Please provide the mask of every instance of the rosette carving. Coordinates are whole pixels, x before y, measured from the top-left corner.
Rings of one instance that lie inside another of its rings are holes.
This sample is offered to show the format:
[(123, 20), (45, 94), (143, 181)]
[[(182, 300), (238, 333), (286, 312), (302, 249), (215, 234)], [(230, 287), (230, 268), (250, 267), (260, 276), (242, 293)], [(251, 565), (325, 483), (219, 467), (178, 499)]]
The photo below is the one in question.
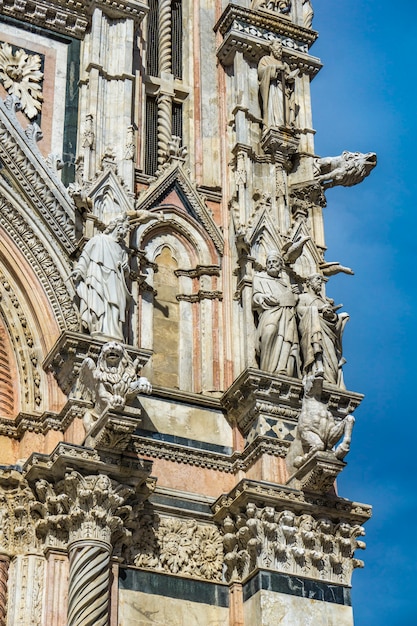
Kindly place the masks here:
[(0, 43), (0, 79), (8, 93), (16, 96), (20, 99), (22, 108), (27, 117), (31, 119), (35, 117), (41, 109), (42, 95), (40, 84), (44, 74), (40, 71), (41, 63), (41, 59), (39, 55), (29, 55), (22, 49), (18, 49), (15, 53), (9, 43)]

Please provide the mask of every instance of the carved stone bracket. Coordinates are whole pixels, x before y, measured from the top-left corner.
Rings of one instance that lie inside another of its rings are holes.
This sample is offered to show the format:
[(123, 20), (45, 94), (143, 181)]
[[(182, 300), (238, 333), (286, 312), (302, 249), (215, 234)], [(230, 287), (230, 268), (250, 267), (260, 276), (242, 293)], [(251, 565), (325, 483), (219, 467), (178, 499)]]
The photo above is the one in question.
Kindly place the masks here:
[[(106, 341), (98, 339), (82, 333), (63, 332), (55, 345), (47, 356), (43, 365), (44, 369), (53, 373), (60, 387), (64, 393), (68, 395), (73, 388), (83, 361), (88, 356), (96, 360), (99, 355), (102, 348)], [(124, 346), (132, 359), (139, 359), (139, 364), (142, 368), (151, 356), (151, 351), (142, 349), (137, 349), (130, 346)]]
[[(124, 415), (116, 414), (109, 412), (105, 412), (95, 424), (93, 425), (86, 438), (85, 445), (94, 448), (107, 449), (121, 452), (125, 450), (131, 441), (131, 437), (137, 427), (140, 425), (141, 413), (140, 409), (134, 409), (129, 407), (124, 409)], [(128, 417), (125, 415), (126, 411), (135, 415)]]
[(298, 139), (293, 131), (288, 128), (283, 127), (279, 128), (268, 128), (263, 135), (261, 141), (261, 148), (267, 153), (271, 153), (274, 157), (275, 162), (281, 165), (288, 170), (290, 170), (292, 166), (291, 161), (291, 156), (296, 153), (299, 143)]
[(324, 494), (329, 492), (333, 485), (338, 475), (345, 467), (346, 463), (336, 458), (333, 451), (327, 451), (325, 452), (316, 452), (291, 476), (287, 482), (288, 486), (307, 491), (310, 491)]

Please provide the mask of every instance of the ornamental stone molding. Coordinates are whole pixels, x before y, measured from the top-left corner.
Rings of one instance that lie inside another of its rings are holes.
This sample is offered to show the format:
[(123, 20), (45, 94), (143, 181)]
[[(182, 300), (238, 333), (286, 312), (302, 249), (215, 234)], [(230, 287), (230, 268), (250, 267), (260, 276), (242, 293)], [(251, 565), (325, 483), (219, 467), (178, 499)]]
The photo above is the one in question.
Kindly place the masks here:
[[(203, 196), (198, 190), (181, 164), (182, 163), (174, 162), (164, 170), (156, 181), (152, 182), (148, 189), (141, 194), (138, 199), (136, 205), (138, 217), (132, 216), (131, 222), (133, 227), (140, 222), (140, 212), (150, 210), (157, 205), (161, 198), (163, 198), (168, 191), (178, 185), (179, 189), (185, 197), (185, 205), (191, 217), (201, 224), (203, 228), (209, 235), (216, 249), (220, 255), (223, 255), (224, 249), (224, 243), (222, 234), (204, 200)], [(146, 232), (146, 227), (143, 226), (141, 236), (143, 238)]]
[(49, 168), (39, 151), (36, 145), (23, 130), (15, 115), (19, 102), (14, 96), (10, 96), (3, 102), (0, 98), (0, 157), (12, 185), (25, 200), (30, 207), (44, 220), (45, 225), (59, 244), (68, 254), (72, 254), (75, 250), (74, 219), (74, 207), (65, 187), (58, 178), (55, 171)]
[(96, 8), (100, 9), (114, 19), (129, 17), (139, 24), (148, 11), (147, 3), (136, 0), (119, 0), (115, 2), (111, 0), (88, 0), (84, 2), (77, 0), (0, 0), (0, 10), (3, 14), (13, 18), (22, 20), (38, 26), (76, 38), (83, 39), (91, 21), (91, 15)]

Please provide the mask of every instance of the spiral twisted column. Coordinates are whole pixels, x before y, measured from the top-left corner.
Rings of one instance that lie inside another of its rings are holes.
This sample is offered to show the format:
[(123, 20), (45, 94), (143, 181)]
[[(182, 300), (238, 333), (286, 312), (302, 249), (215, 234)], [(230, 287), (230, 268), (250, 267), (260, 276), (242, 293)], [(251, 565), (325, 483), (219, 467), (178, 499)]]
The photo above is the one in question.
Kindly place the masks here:
[(68, 626), (107, 626), (109, 622), (109, 594), (111, 545), (101, 541), (87, 540), (79, 540), (69, 545), (69, 559), (70, 563), (69, 572), (68, 624)]
[(159, 4), (159, 17), (158, 21), (159, 39), (159, 55), (158, 59), (159, 63), (159, 69), (160, 73), (165, 72), (171, 73), (172, 67), (172, 43), (171, 39), (172, 25), (171, 4), (171, 0), (161, 0)]
[(172, 139), (172, 98), (169, 94), (160, 93), (158, 97), (158, 122), (157, 127), (158, 149), (158, 165), (162, 165), (167, 159), (169, 145)]
[(7, 598), (8, 574), (10, 562), (10, 557), (4, 554), (0, 554), (0, 626), (6, 626)]
[(157, 131), (158, 147), (158, 166), (162, 165), (166, 161), (168, 154), (168, 148), (172, 138), (172, 109), (173, 87), (172, 64), (172, 15), (171, 0), (160, 0), (159, 7), (158, 35), (159, 37), (159, 71), (161, 79), (161, 85), (157, 101), (158, 109)]

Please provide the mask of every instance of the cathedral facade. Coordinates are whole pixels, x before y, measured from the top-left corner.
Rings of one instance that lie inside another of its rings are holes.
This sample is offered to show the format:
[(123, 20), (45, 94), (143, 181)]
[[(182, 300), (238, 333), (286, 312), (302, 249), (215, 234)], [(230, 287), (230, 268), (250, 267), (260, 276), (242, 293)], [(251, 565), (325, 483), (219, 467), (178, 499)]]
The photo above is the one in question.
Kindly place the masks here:
[(375, 153), (344, 152), (333, 157), (315, 154), (310, 85), (322, 65), (314, 53), (313, 7), (310, 0), (97, 0), (1, 0), (0, 15), (0, 626), (227, 626), (282, 625), (352, 626), (351, 575), (364, 562), (359, 558), (370, 507), (337, 494), (336, 479), (345, 466), (354, 430), (354, 413), (363, 396), (344, 387), (342, 337), (349, 316), (331, 297), (331, 277), (353, 270), (326, 256), (323, 216), (327, 188), (353, 185), (362, 181), (376, 165)]

